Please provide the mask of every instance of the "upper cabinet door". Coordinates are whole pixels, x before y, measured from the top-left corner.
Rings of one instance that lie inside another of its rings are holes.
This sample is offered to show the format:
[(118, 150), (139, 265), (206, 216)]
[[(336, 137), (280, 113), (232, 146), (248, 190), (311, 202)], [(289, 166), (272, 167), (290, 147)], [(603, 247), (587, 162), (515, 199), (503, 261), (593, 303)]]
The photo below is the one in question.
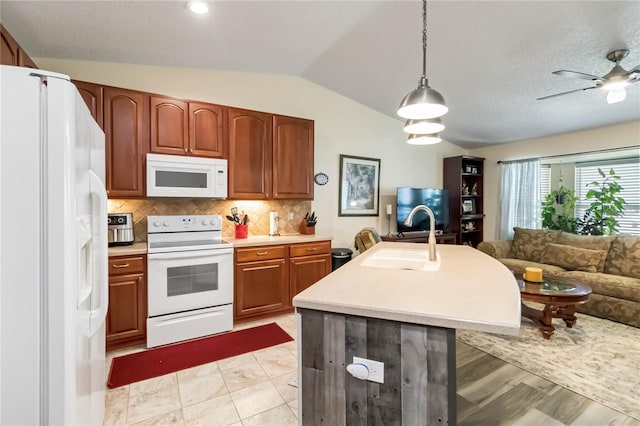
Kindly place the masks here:
[(111, 87), (105, 87), (103, 92), (104, 100), (104, 128), (106, 140), (106, 168), (107, 190), (110, 198), (125, 197), (144, 197), (144, 165), (148, 144), (149, 113), (145, 105), (145, 95), (141, 92)]
[(313, 178), (314, 164), (314, 122), (310, 120), (274, 115), (273, 124), (273, 199), (307, 199), (312, 200), (314, 196)]
[(20, 48), (18, 44), (13, 38), (6, 30), (5, 28), (0, 25), (0, 40), (1, 44), (0, 49), (0, 64), (5, 65), (9, 65), (18, 66), (18, 52)]
[(77, 88), (80, 94), (88, 108), (92, 116), (102, 129), (103, 127), (103, 87), (96, 84), (74, 80), (73, 83)]
[(7, 65), (19, 66), (38, 69), (38, 67), (3, 26), (0, 24), (0, 64)]
[(162, 154), (183, 155), (188, 155), (188, 106), (187, 102), (177, 100), (163, 97), (154, 96), (150, 96), (150, 148), (151, 152)]
[(231, 108), (227, 108), (227, 120), (229, 140), (229, 186), (228, 197), (234, 199), (270, 199), (272, 164), (271, 150), (272, 142), (272, 114)]
[(204, 157), (225, 158), (226, 153), (223, 128), (224, 128), (223, 106), (203, 103), (189, 102), (189, 151), (192, 155)]

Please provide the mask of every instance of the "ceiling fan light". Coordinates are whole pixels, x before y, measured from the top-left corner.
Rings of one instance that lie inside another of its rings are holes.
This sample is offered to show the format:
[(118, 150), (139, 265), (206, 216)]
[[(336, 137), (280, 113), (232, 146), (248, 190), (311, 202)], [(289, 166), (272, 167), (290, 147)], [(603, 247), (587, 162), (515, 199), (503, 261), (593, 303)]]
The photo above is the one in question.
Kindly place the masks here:
[(608, 104), (612, 104), (624, 101), (626, 97), (626, 91), (623, 87), (621, 89), (609, 91), (607, 95), (607, 100)]
[(190, 11), (196, 14), (205, 14), (208, 12), (209, 8), (207, 4), (203, 1), (188, 1), (187, 5)]
[(612, 81), (610, 81), (601, 86), (602, 89), (609, 91), (616, 91), (624, 88), (629, 85), (629, 83), (626, 79), (624, 80), (616, 79)]
[(411, 134), (408, 139), (406, 143), (413, 145), (431, 145), (439, 143), (442, 141), (438, 134), (421, 135)]
[(405, 96), (400, 105), (397, 114), (402, 118), (415, 120), (436, 118), (442, 116), (448, 112), (448, 108), (442, 95), (437, 91), (429, 87), (425, 78), (425, 84), (421, 83), (419, 87)]
[(438, 133), (445, 129), (445, 126), (441, 122), (441, 118), (432, 118), (434, 119), (416, 120), (407, 120), (405, 124), (404, 131), (411, 134), (431, 134)]

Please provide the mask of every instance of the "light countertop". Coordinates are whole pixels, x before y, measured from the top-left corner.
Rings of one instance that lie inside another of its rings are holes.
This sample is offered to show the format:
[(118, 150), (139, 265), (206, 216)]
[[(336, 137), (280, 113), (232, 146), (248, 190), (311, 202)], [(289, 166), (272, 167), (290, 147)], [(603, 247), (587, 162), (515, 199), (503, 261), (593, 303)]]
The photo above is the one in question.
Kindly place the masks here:
[(324, 235), (284, 234), (283, 235), (274, 237), (266, 235), (254, 236), (250, 236), (247, 238), (236, 239), (238, 238), (223, 238), (232, 244), (234, 248), (241, 247), (268, 245), (270, 245), (304, 243), (332, 240), (333, 237)]
[(473, 330), (512, 335), (518, 335), (520, 326), (520, 294), (514, 275), (502, 264), (495, 259), (471, 247), (456, 245), (438, 245), (437, 250), (441, 258), (441, 264), (438, 272), (380, 268), (361, 266), (365, 261), (381, 249), (397, 248), (427, 252), (427, 245), (407, 243), (383, 242), (374, 246), (294, 297), (293, 303), (296, 308), (305, 308), (375, 318), (449, 328)]
[[(224, 238), (224, 240), (232, 243), (233, 247), (243, 247), (267, 245), (289, 244), (315, 242), (320, 241), (330, 241), (334, 237), (323, 235), (288, 234), (275, 237), (266, 235), (262, 236), (250, 236), (247, 238), (238, 239), (234, 238)], [(108, 256), (118, 256), (142, 254), (147, 254), (147, 241), (141, 241), (132, 245), (108, 247)]]
[(140, 254), (147, 254), (147, 241), (139, 242), (130, 245), (120, 246), (108, 247), (108, 257), (115, 256), (133, 255)]

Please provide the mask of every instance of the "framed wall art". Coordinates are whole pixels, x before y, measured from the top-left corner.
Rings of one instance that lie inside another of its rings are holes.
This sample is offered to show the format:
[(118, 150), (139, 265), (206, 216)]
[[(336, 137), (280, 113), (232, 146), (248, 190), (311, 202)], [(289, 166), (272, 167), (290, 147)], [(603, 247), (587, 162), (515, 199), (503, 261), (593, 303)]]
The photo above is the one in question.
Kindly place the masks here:
[(473, 199), (464, 199), (462, 202), (462, 209), (463, 215), (471, 215), (476, 214), (476, 209), (475, 200)]
[(380, 159), (344, 155), (340, 155), (340, 174), (339, 197), (339, 216), (379, 216), (379, 189), (380, 167)]

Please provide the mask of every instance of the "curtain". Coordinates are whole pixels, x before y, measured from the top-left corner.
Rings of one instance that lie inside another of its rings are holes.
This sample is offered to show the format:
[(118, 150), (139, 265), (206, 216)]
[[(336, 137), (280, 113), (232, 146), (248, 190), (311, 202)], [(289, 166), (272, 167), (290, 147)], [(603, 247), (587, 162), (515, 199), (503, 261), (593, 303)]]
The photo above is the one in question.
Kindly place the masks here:
[(499, 219), (499, 239), (513, 239), (513, 227), (534, 228), (541, 229), (541, 181), (540, 170), (541, 164), (540, 159), (527, 160), (501, 163), (501, 169)]

